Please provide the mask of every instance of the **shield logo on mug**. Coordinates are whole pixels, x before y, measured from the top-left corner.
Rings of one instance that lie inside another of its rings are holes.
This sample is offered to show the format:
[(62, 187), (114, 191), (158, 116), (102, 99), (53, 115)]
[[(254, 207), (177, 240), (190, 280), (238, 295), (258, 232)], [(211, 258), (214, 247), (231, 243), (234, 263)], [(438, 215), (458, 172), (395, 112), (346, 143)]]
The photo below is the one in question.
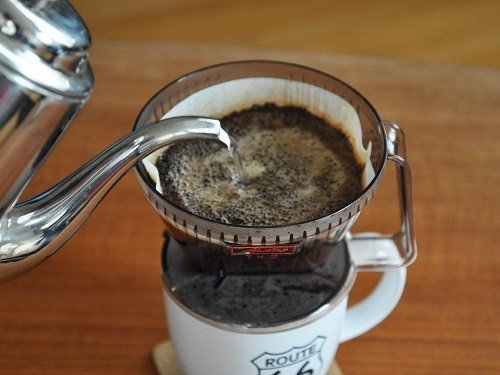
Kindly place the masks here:
[(258, 368), (258, 375), (318, 375), (323, 367), (323, 361), (321, 355), (321, 351), (326, 340), (325, 336), (318, 336), (311, 342), (303, 346), (295, 346), (285, 352), (275, 354), (273, 353), (265, 352), (251, 361)]

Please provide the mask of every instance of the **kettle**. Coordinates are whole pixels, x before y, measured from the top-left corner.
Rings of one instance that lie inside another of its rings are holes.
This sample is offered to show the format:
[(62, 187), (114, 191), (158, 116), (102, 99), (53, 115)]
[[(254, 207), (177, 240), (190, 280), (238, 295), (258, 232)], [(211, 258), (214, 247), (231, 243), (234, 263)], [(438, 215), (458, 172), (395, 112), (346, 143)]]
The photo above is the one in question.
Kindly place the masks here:
[(1, 0), (0, 5), (0, 264), (0, 282), (11, 279), (31, 269), (50, 256), (72, 236), (106, 194), (126, 172), (145, 156), (171, 143), (193, 139), (207, 139), (220, 142), (231, 148), (230, 138), (221, 127), (218, 120), (198, 117), (179, 117), (155, 122), (124, 136), (76, 171), (50, 189), (24, 202), (17, 203), (21, 194), (90, 95), (94, 77), (87, 57), (91, 41), (87, 28), (75, 9), (65, 0)]

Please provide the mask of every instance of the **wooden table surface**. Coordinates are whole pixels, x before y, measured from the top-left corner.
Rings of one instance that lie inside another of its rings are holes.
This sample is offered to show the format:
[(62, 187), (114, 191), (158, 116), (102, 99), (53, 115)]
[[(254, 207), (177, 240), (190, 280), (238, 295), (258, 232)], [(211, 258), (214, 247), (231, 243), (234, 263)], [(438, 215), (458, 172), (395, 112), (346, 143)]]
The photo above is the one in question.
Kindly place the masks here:
[[(407, 134), (409, 158), (414, 174), (415, 213), (420, 256), (409, 270), (407, 286), (400, 304), (386, 321), (363, 336), (341, 346), (336, 360), (347, 374), (500, 374), (500, 298), (499, 215), (499, 162), (500, 72), (491, 69), (288, 51), (146, 43), (100, 42), (95, 44), (92, 58), (96, 79), (93, 96), (30, 187), (29, 192), (33, 193), (51, 185), (86, 161), (114, 140), (129, 131), (140, 108), (162, 86), (181, 74), (196, 68), (223, 61), (250, 58), (278, 59), (306, 64), (333, 74), (350, 83), (368, 97), (384, 118), (398, 121)], [(160, 279), (160, 256), (162, 225), (140, 190), (133, 174), (128, 174), (113, 190), (76, 235), (51, 259), (26, 275), (0, 286), (0, 373), (123, 373), (154, 374), (150, 353), (156, 343), (167, 337), (163, 312)], [(389, 170), (373, 202), (365, 211), (354, 229), (390, 232), (397, 224), (397, 201), (393, 171)], [(377, 274), (361, 274), (352, 292), (352, 301), (358, 300), (369, 291), (377, 279)]]
[(159, 41), (297, 49), (333, 53), (341, 53), (432, 61), (440, 61), (500, 67), (500, 2), (496, 0), (340, 0), (189, 0), (109, 0), (97, 2), (86, 0), (71, 0), (89, 27), (95, 40)]

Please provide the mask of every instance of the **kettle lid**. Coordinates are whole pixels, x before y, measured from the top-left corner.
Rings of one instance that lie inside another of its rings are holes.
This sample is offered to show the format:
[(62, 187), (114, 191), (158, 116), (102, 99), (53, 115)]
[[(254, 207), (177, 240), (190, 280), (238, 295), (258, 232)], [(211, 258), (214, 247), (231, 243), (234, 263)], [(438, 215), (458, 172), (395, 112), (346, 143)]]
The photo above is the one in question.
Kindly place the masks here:
[(92, 73), (88, 60), (89, 51), (91, 40), (87, 27), (77, 12), (67, 0), (1, 0), (0, 5), (0, 69), (9, 73), (15, 73), (53, 92), (67, 96), (86, 96), (92, 87), (93, 79)]

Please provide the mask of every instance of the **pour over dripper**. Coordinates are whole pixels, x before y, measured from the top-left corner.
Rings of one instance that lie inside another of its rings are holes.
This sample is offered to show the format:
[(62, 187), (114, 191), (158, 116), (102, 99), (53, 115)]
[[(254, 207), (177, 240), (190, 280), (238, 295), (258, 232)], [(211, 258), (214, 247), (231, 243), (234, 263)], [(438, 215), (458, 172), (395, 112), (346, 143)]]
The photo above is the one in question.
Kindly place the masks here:
[[(244, 61), (217, 65), (193, 72), (166, 86), (155, 95), (142, 110), (136, 121), (135, 129), (162, 118), (187, 98), (215, 85), (247, 78), (271, 78), (286, 81), (288, 104), (310, 104), (314, 97), (305, 93), (301, 86), (308, 85), (316, 88), (323, 93), (332, 94), (359, 119), (359, 131), (355, 135), (365, 151), (369, 149), (369, 163), (373, 172), (366, 175), (365, 188), (359, 196), (340, 209), (325, 216), (297, 224), (263, 227), (247, 227), (221, 223), (198, 216), (174, 204), (161, 194), (142, 163), (136, 166), (139, 181), (146, 195), (164, 221), (171, 236), (183, 243), (202, 244), (204, 248), (232, 255), (257, 256), (267, 256), (290, 255), (313, 248), (318, 241), (339, 242), (348, 232), (361, 212), (374, 195), (388, 159), (397, 163), (401, 208), (402, 231), (384, 238), (392, 238), (398, 247), (404, 262), (392, 263), (391, 259), (380, 258), (366, 263), (372, 269), (407, 266), (416, 258), (416, 249), (413, 218), (410, 168), (405, 157), (404, 134), (398, 126), (382, 120), (372, 105), (357, 91), (337, 78), (307, 67), (287, 63), (264, 61)], [(206, 112), (209, 107), (201, 105), (198, 112), (191, 115), (218, 115)], [(358, 241), (368, 240), (365, 236)], [(216, 97), (206, 99), (216, 101)], [(248, 106), (255, 104), (249, 101)]]

